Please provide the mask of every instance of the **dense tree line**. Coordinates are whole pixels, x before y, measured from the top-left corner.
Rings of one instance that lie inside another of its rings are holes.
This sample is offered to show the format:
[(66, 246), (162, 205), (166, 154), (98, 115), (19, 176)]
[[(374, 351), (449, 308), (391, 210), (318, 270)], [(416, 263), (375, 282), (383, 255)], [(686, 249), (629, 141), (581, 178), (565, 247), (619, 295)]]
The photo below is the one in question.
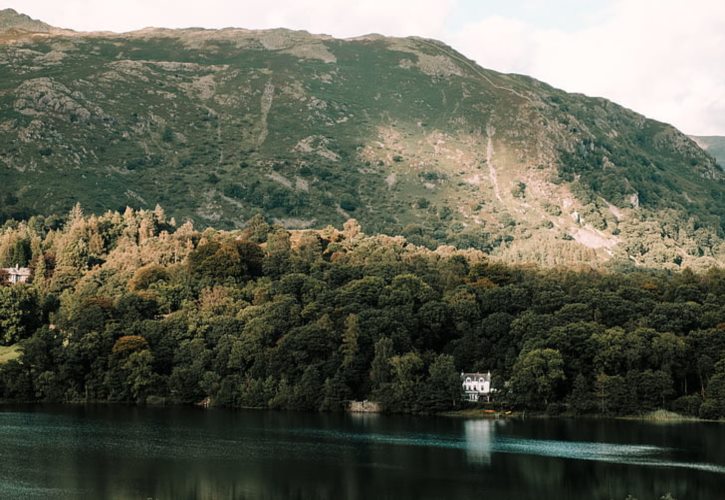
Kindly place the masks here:
[(661, 408), (712, 418), (725, 416), (725, 271), (716, 268), (704, 273), (639, 270), (628, 267), (609, 271), (544, 269), (506, 266), (477, 251), (441, 247), (434, 251), (408, 243), (403, 237), (365, 236), (351, 219), (342, 230), (287, 231), (255, 216), (242, 231), (195, 230), (189, 223), (178, 226), (159, 209), (85, 217), (78, 206), (64, 220), (56, 217), (6, 223), (0, 234), (0, 266), (27, 265), (33, 268), (32, 284), (0, 286), (0, 344), (21, 346), (21, 357), (0, 365), (0, 396), (7, 400), (160, 402), (195, 403), (207, 398), (217, 405), (334, 411), (353, 399), (379, 400), (388, 411), (424, 412), (460, 407), (460, 371), (492, 370), (499, 404), (517, 408), (576, 413), (635, 414)]

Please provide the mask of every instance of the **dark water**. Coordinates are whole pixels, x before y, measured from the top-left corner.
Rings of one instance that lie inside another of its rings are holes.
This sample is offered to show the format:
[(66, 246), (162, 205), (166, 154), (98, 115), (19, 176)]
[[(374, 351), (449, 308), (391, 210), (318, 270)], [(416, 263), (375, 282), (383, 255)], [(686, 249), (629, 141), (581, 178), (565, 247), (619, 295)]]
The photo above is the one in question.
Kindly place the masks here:
[(725, 499), (725, 424), (700, 424), (655, 425), (636, 422), (552, 420), (496, 421), (366, 415), (326, 415), (241, 411), (107, 407), (0, 407), (0, 498), (114, 498), (385, 499), (426, 498), (437, 499), (624, 499), (630, 494), (639, 499), (658, 499), (667, 492), (677, 499)]

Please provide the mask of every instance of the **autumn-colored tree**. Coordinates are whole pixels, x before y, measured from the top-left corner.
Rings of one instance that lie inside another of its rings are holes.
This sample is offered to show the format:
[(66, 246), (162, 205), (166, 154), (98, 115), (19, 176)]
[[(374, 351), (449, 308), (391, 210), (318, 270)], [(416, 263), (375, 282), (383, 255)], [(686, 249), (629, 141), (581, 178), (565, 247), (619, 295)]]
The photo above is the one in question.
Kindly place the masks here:
[[(70, 401), (108, 400), (134, 402), (153, 396), (184, 403), (196, 403), (208, 397), (217, 405), (338, 410), (351, 399), (378, 399), (389, 412), (426, 412), (442, 410), (459, 405), (460, 371), (493, 371), (496, 404), (560, 412), (565, 402), (573, 413), (635, 414), (661, 407), (712, 417), (719, 416), (723, 379), (720, 361), (725, 355), (725, 270), (715, 268), (705, 273), (642, 271), (631, 265), (613, 267), (607, 272), (526, 267), (494, 262), (480, 251), (441, 246), (433, 250), (413, 244), (403, 236), (365, 235), (354, 221), (339, 229), (288, 231), (256, 217), (242, 230), (196, 230), (189, 220), (177, 227), (159, 208), (85, 215), (78, 206), (66, 217), (34, 217), (26, 222), (7, 222), (0, 230), (0, 259), (14, 259), (28, 248), (35, 283), (0, 286), (0, 334), (4, 343), (17, 345), (21, 358), (0, 365), (0, 398)], [(407, 228), (423, 242), (441, 228)], [(477, 237), (470, 229), (457, 229), (461, 243)]]
[(125, 355), (143, 350), (148, 348), (148, 343), (145, 338), (137, 335), (127, 335), (119, 338), (114, 344), (112, 349), (112, 353), (120, 355)]

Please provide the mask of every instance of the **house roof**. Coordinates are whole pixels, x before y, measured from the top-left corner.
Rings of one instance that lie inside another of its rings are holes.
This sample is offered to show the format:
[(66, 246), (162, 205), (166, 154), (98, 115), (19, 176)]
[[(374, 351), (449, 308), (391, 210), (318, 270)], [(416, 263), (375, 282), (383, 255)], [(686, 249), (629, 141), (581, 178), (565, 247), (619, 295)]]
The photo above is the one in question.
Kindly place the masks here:
[(484, 373), (480, 372), (471, 372), (467, 373), (465, 372), (461, 372), (461, 378), (464, 379), (468, 377), (472, 378), (473, 379), (478, 379), (483, 378), (490, 381), (491, 376), (491, 372), (489, 371)]
[(31, 274), (31, 270), (32, 269), (23, 267), (23, 269), (17, 266), (15, 267), (7, 268), (3, 268), (3, 271), (10, 275), (19, 276), (30, 276)]

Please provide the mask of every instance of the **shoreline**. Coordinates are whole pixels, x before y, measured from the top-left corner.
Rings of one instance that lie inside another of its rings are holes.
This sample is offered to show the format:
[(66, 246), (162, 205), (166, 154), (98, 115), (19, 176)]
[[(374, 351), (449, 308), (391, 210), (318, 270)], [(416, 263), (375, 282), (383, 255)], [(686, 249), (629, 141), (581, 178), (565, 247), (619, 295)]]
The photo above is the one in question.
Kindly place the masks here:
[[(543, 412), (532, 411), (506, 410), (502, 411), (479, 408), (467, 408), (438, 412), (405, 413), (368, 412), (352, 411), (348, 410), (333, 412), (302, 412), (314, 414), (344, 414), (349, 415), (364, 414), (387, 415), (400, 415), (438, 417), (462, 419), (509, 420), (541, 419), (590, 420), (607, 420), (636, 421), (645, 423), (664, 424), (707, 423), (716, 423), (725, 424), (725, 418), (716, 420), (684, 415), (665, 410), (657, 410), (641, 415), (628, 415), (618, 416), (598, 414), (577, 415), (566, 413), (555, 415), (550, 415)], [(125, 402), (100, 401), (54, 402), (0, 400), (0, 411), (5, 407), (35, 406), (62, 407), (105, 406), (118, 406), (153, 409), (158, 408), (195, 408), (201, 410), (262, 411), (287, 412), (300, 412), (296, 410), (278, 409), (246, 406), (240, 407), (191, 404), (166, 403), (160, 404), (137, 404)]]
[(657, 410), (641, 415), (624, 415), (620, 416), (597, 414), (576, 415), (567, 413), (555, 415), (549, 415), (544, 412), (526, 411), (499, 411), (476, 408), (467, 408), (469, 409), (454, 410), (436, 413), (434, 415), (450, 418), (458, 418), (506, 420), (515, 419), (557, 419), (580, 420), (615, 420), (665, 424), (696, 423), (725, 423), (725, 419), (714, 420), (680, 414), (665, 410)]

